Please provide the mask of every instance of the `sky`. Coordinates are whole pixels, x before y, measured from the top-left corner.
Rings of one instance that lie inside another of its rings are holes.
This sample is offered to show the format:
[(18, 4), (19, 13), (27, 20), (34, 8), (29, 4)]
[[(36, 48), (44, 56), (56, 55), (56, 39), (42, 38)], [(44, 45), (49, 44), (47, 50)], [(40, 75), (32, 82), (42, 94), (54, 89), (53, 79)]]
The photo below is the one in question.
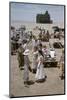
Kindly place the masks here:
[(60, 23), (64, 22), (64, 6), (62, 5), (63, 6), (59, 5), (58, 6), (56, 5), (48, 5), (34, 4), (33, 4), (19, 3), (11, 3), (11, 21), (19, 21), (32, 22), (36, 22), (36, 15), (40, 13), (41, 15), (41, 13), (44, 14), (46, 10), (47, 11), (48, 11), (51, 17), (51, 20), (53, 20), (53, 22), (62, 22)]

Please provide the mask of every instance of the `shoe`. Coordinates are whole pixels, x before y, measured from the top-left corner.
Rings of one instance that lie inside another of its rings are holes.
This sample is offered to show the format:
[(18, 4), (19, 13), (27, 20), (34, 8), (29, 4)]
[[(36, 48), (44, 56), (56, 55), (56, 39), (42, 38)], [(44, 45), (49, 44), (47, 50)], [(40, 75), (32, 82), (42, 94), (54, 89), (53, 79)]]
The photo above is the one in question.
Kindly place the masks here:
[(21, 66), (20, 70), (24, 70), (23, 66), (22, 68)]

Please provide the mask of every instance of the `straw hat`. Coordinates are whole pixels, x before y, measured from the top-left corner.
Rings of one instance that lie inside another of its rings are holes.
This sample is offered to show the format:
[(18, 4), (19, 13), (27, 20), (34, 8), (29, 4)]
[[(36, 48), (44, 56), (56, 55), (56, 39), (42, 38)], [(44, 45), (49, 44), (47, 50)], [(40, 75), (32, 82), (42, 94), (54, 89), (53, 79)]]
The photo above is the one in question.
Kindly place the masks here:
[(23, 54), (24, 55), (29, 55), (29, 49), (26, 49)]

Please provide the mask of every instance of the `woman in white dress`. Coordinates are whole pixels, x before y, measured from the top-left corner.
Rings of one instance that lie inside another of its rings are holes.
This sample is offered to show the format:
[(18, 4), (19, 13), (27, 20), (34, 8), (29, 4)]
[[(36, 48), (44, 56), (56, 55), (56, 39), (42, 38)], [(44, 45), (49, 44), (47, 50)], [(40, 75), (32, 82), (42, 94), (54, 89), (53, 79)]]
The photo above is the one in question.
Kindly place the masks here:
[(39, 54), (38, 58), (38, 62), (37, 69), (35, 77), (36, 78), (36, 82), (42, 82), (46, 79), (45, 78), (44, 65), (43, 64), (44, 60), (43, 56), (42, 51), (38, 51), (38, 56)]
[(35, 45), (33, 53), (33, 57), (32, 68), (32, 72), (35, 73), (36, 73), (37, 65), (38, 54), (37, 47)]

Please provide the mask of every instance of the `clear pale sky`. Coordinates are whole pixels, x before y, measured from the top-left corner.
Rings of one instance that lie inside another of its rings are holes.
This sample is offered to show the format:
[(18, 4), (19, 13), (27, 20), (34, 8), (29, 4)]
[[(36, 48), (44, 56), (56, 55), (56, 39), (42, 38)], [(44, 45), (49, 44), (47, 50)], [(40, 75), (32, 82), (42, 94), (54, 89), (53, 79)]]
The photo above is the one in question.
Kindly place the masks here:
[(17, 3), (11, 3), (11, 21), (27, 21), (28, 23), (28, 21), (32, 22), (36, 22), (36, 15), (39, 13), (45, 13), (45, 12), (47, 9), (51, 17), (51, 20), (53, 20), (53, 22), (64, 22), (64, 6), (58, 5), (59, 6), (55, 5), (45, 5), (35, 4), (31, 4)]

